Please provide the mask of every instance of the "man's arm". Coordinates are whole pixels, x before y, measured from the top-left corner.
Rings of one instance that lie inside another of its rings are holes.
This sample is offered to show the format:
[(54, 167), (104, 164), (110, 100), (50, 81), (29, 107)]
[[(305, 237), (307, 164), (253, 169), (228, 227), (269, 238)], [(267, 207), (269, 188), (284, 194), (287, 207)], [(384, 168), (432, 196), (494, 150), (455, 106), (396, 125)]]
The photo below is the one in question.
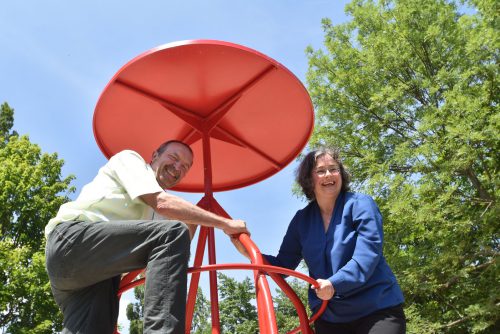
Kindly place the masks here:
[(250, 234), (246, 227), (246, 223), (242, 220), (235, 220), (222, 217), (201, 208), (177, 196), (164, 192), (159, 192), (157, 193), (141, 195), (140, 198), (157, 212), (162, 215), (172, 219), (179, 220), (187, 224), (192, 238), (196, 229), (196, 226), (199, 225), (218, 228), (223, 230), (226, 234), (231, 235), (242, 233)]

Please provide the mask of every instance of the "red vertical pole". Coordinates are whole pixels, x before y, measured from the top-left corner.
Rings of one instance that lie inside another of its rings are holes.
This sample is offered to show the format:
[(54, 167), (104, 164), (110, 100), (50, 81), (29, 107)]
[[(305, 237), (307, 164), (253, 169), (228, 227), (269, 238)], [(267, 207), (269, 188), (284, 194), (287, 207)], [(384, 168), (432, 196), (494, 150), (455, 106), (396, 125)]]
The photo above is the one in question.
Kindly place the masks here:
[[(254, 275), (256, 295), (256, 301), (257, 305), (260, 334), (277, 334), (278, 332), (272, 297), (266, 276), (260, 271), (254, 269)], [(263, 258), (258, 248), (247, 234), (240, 234), (239, 239), (250, 254), (252, 264), (264, 264)], [(220, 215), (230, 218), (229, 216), (214, 198), (213, 205), (214, 210)]]
[[(191, 330), (191, 326), (193, 318), (196, 299), (197, 291), (199, 284), (200, 273), (193, 273), (191, 277), (190, 285), (189, 290), (186, 307), (186, 314), (185, 333), (189, 334)], [(208, 228), (203, 226), (200, 229), (196, 253), (194, 261), (194, 266), (197, 267), (201, 266), (204, 254), (205, 247), (208, 233)]]
[[(261, 333), (270, 334), (278, 334), (278, 332), (272, 297), (266, 277), (261, 271), (254, 271), (257, 304), (258, 308), (259, 326), (261, 330)], [(253, 264), (261, 265), (265, 263), (259, 250), (247, 234), (242, 234), (238, 237), (249, 253)]]
[[(210, 284), (210, 299), (211, 303), (212, 325), (212, 334), (220, 334), (220, 327), (219, 308), (218, 299), (217, 276), (217, 272), (212, 270), (209, 274)], [(208, 232), (208, 248), (209, 264), (216, 264), (215, 243), (214, 233), (214, 229), (210, 228)]]
[[(203, 132), (202, 142), (203, 144), (204, 180), (205, 188), (205, 197), (206, 195), (212, 204), (213, 200), (212, 175), (210, 136), (207, 130)], [(217, 273), (213, 271), (209, 272), (210, 290), (211, 313), (212, 317), (212, 334), (220, 334), (219, 306), (218, 302)], [(215, 243), (214, 228), (208, 228), (208, 248), (209, 264), (216, 264)], [(214, 211), (210, 203), (210, 211)]]

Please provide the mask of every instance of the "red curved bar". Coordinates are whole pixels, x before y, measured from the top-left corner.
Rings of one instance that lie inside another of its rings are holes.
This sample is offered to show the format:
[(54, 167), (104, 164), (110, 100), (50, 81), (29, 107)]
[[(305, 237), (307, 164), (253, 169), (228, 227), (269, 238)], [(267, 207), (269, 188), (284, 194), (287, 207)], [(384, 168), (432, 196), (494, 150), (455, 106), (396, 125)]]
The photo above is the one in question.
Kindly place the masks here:
[[(270, 334), (278, 333), (272, 297), (266, 277), (262, 272), (254, 270), (254, 274), (256, 293), (256, 297), (259, 322), (259, 327)], [(248, 234), (239, 234), (238, 238), (250, 255), (251, 263), (258, 265), (264, 264), (264, 260), (260, 251)]]
[[(213, 265), (209, 265), (198, 267), (191, 267), (187, 269), (189, 274), (199, 273), (207, 271), (228, 270), (260, 270), (268, 273), (281, 274), (298, 278), (307, 282), (315, 287), (319, 287), (319, 284), (312, 278), (304, 274), (285, 268), (268, 265), (246, 264), (217, 264)], [(131, 282), (120, 287), (119, 294), (120, 294), (136, 286), (143, 284), (146, 278), (141, 278)], [(326, 308), (328, 301), (324, 300), (318, 312), (311, 317), (308, 322), (309, 324), (313, 322), (323, 313)], [(288, 334), (297, 333), (301, 328), (297, 328), (287, 333)]]
[[(307, 314), (303, 304), (296, 294), (280, 275), (269, 273), (269, 274), (291, 301), (296, 308), (299, 319), (299, 327), (295, 330), (301, 329), (304, 334), (312, 333), (310, 328), (308, 325), (309, 323)], [(250, 255), (252, 263), (257, 264), (269, 264), (261, 255), (260, 251), (248, 235), (244, 234), (238, 235), (238, 239), (242, 244)], [(258, 257), (258, 261), (254, 260)]]
[(310, 332), (310, 328), (307, 327), (309, 323), (307, 314), (305, 308), (300, 299), (295, 292), (286, 282), (281, 276), (273, 273), (268, 273), (275, 282), (287, 296), (295, 307), (299, 318), (299, 325), (296, 329), (297, 331), (302, 328), (307, 328)]
[[(305, 281), (309, 283), (315, 287), (319, 287), (318, 283), (312, 278), (304, 274), (286, 268), (269, 265), (261, 264), (263, 265), (254, 264), (236, 263), (231, 264), (220, 264), (208, 265), (196, 267), (192, 267), (188, 268), (188, 274), (199, 273), (207, 271), (228, 270), (259, 270), (264, 271), (268, 273), (273, 273), (296, 277)], [(119, 293), (122, 293), (136, 286), (143, 284), (146, 278), (141, 278), (119, 287)]]
[[(123, 276), (120, 282), (120, 288), (132, 282), (138, 276), (143, 273), (145, 269), (141, 269), (137, 270), (130, 272)], [(124, 290), (122, 292), (121, 288), (118, 292), (118, 297), (120, 297)]]

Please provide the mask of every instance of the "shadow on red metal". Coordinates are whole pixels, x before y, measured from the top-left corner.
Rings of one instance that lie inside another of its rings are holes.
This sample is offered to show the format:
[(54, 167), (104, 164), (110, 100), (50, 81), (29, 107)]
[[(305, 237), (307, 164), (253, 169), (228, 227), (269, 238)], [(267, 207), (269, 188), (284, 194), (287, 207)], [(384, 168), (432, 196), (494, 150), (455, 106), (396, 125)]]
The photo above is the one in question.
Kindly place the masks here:
[[(259, 52), (243, 46), (222, 41), (204, 40), (190, 40), (163, 45), (141, 54), (122, 67), (105, 87), (95, 107), (93, 126), (95, 138), (102, 152), (107, 158), (124, 149), (133, 149), (149, 162), (152, 153), (160, 143), (170, 139), (182, 140), (190, 144), (196, 158), (203, 156), (202, 136), (207, 135), (210, 140), (212, 167), (212, 191), (224, 191), (243, 187), (261, 181), (286, 167), (304, 148), (312, 131), (314, 121), (313, 108), (308, 93), (302, 83), (283, 65)], [(187, 176), (173, 190), (188, 192), (204, 192), (205, 186), (202, 159), (195, 159), (194, 165)]]

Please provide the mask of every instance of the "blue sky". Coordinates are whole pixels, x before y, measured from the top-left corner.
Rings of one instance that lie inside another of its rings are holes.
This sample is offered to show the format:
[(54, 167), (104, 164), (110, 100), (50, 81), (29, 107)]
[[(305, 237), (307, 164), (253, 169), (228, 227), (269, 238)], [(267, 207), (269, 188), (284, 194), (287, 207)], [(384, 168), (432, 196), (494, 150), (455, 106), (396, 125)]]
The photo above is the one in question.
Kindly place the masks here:
[[(321, 26), (321, 19), (328, 16), (335, 24), (347, 21), (344, 11), (345, 0), (270, 0), (242, 1), (238, 0), (182, 1), (140, 1), (118, 0), (98, 1), (32, 1), (4, 1), (0, 6), (0, 103), (7, 102), (15, 111), (14, 129), (23, 135), (29, 135), (32, 142), (39, 144), (44, 152), (51, 153), (56, 152), (65, 162), (63, 175), (75, 174), (77, 192), (94, 177), (97, 171), (106, 161), (96, 144), (92, 130), (92, 116), (99, 95), (113, 75), (132, 58), (154, 47), (175, 41), (193, 39), (216, 39), (244, 45), (272, 57), (293, 72), (305, 84), (307, 61), (304, 50), (308, 45), (321, 49), (324, 35)], [(253, 239), (263, 253), (276, 253), (289, 221), (297, 210), (306, 203), (292, 195), (293, 171), (296, 166), (295, 162), (277, 174), (257, 184), (242, 189), (214, 194), (215, 198), (232, 217), (246, 220)], [(246, 262), (233, 248), (223, 233), (216, 232), (217, 263)], [(182, 197), (196, 203), (203, 195), (178, 193)], [(208, 296), (207, 275), (201, 275), (201, 285)], [(239, 279), (251, 273), (227, 273)], [(127, 333), (127, 326), (121, 315), (120, 320)], [(124, 298), (125, 302), (132, 297), (128, 293)]]

